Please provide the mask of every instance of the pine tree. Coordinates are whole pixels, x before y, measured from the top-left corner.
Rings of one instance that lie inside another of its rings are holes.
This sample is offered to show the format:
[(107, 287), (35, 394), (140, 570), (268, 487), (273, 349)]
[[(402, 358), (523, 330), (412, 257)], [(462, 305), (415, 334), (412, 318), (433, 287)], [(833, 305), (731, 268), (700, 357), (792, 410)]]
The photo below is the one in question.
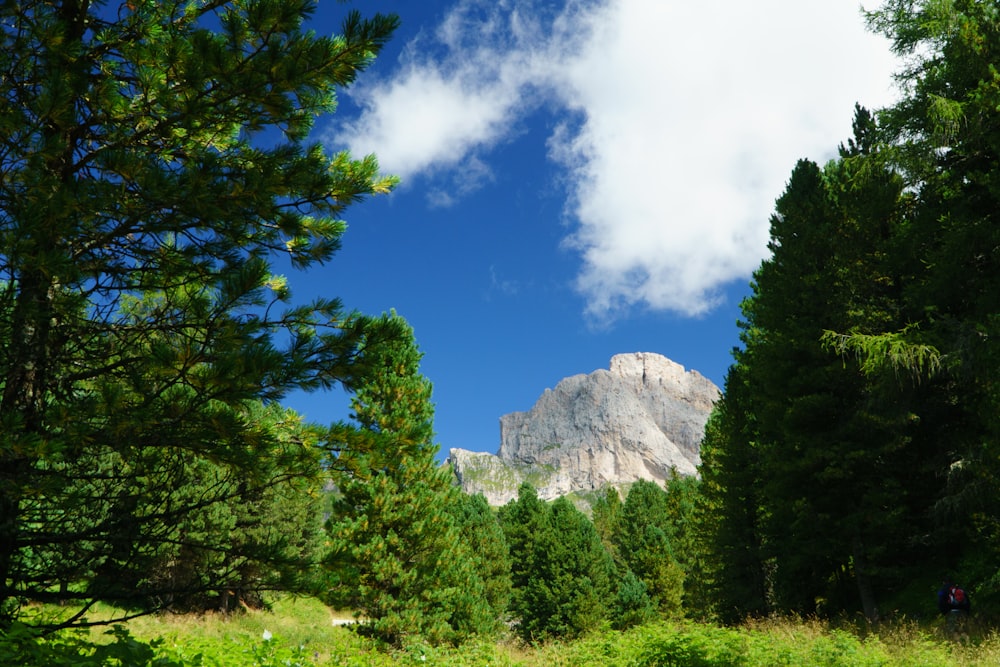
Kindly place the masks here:
[(518, 499), (501, 508), (500, 518), (510, 547), (513, 589), (511, 606), (518, 635), (526, 641), (539, 641), (555, 637), (575, 637), (601, 625), (614, 607), (617, 588), (617, 574), (611, 557), (604, 548), (590, 520), (563, 497), (549, 505), (545, 504), (530, 485), (524, 483), (519, 490)]
[(681, 608), (684, 577), (684, 572), (678, 562), (671, 539), (674, 534), (673, 517), (669, 512), (667, 492), (655, 482), (648, 480), (638, 480), (631, 487), (623, 505), (620, 520), (612, 536), (613, 542), (626, 565), (647, 587), (648, 593), (659, 610), (664, 614), (679, 613)]
[(353, 383), (364, 371), (353, 363), (361, 335), (376, 336), (375, 323), (346, 312), (336, 298), (294, 307), (286, 280), (272, 273), (272, 261), (280, 254), (298, 269), (331, 259), (346, 227), (340, 218), (350, 203), (392, 188), (394, 180), (379, 175), (376, 160), (329, 154), (307, 139), (317, 115), (334, 110), (336, 89), (348, 84), (369, 64), (398, 24), (396, 17), (348, 15), (340, 35), (320, 38), (303, 25), (316, 6), (309, 0), (189, 3), (137, 1), (113, 7), (84, 0), (1, 4), (0, 34), (0, 302), (0, 448), (0, 626), (12, 621), (21, 600), (60, 597), (87, 601), (123, 591), (98, 587), (107, 558), (144, 559), (158, 549), (171, 524), (196, 516), (227, 495), (188, 497), (183, 505), (158, 506), (179, 466), (222, 465), (226, 480), (253, 473), (259, 436), (248, 418), (248, 405), (279, 400), (293, 389), (312, 390)]
[(432, 642), (458, 642), (473, 634), (490, 632), (496, 625), (496, 616), (487, 599), (486, 587), (472, 552), (461, 539), (461, 529), (453, 513), (459, 490), (451, 484), (450, 472), (436, 464), (437, 445), (433, 443), (433, 411), (431, 383), (419, 373), (420, 354), (409, 326), (393, 313), (404, 334), (391, 341), (375, 341), (362, 351), (373, 373), (358, 387), (352, 399), (353, 417), (360, 429), (341, 424), (330, 431), (331, 464), (338, 493), (327, 526), (332, 548), (325, 562), (329, 573), (329, 602), (356, 609), (361, 621), (361, 630), (394, 646), (401, 646), (412, 636)]
[[(459, 528), (461, 542), (468, 547), (468, 555), (478, 578), (483, 581), (483, 596), (491, 611), (487, 619), (499, 624), (505, 618), (511, 594), (511, 564), (506, 540), (498, 518), (482, 494), (470, 495), (458, 492), (450, 510)], [(483, 629), (488, 633), (499, 628), (488, 625)]]

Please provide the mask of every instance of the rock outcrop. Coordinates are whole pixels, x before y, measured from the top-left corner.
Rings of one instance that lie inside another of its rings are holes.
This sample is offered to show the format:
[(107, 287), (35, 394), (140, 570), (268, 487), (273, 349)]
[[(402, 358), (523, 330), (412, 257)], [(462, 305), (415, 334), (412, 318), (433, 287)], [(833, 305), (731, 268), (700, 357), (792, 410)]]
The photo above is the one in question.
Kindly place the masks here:
[(611, 359), (610, 368), (565, 378), (552, 389), (547, 389), (530, 411), (507, 414), (500, 418), (501, 444), (497, 455), (450, 449), (449, 461), (462, 488), (469, 493), (483, 493), (491, 504), (501, 505), (514, 498), (522, 481), (531, 482), (543, 499), (594, 491), (609, 485), (624, 486), (640, 479), (664, 481), (675, 467), (680, 474), (693, 475), (700, 460), (700, 445), (708, 415), (721, 392), (710, 380), (656, 353), (618, 354)]

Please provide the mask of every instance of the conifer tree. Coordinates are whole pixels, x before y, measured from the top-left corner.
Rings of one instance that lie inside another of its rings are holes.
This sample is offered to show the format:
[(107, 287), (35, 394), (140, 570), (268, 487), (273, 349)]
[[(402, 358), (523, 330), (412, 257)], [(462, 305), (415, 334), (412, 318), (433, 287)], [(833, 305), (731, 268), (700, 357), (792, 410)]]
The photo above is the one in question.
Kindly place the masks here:
[(621, 521), (622, 507), (622, 501), (620, 493), (614, 486), (609, 485), (593, 504), (592, 511), (592, 521), (605, 549), (611, 554), (617, 566), (627, 568), (614, 542), (614, 534)]
[[(899, 288), (903, 279), (892, 256), (906, 203), (901, 180), (880, 156), (874, 117), (858, 107), (855, 118), (855, 136), (825, 168), (804, 160), (797, 164), (772, 216), (770, 256), (754, 274), (753, 293), (742, 305), (744, 350), (738, 353), (737, 384), (727, 388), (720, 417), (707, 455), (709, 492), (733, 515), (720, 526), (718, 546), (735, 556), (740, 546), (729, 541), (739, 536), (751, 550), (726, 566), (723, 573), (764, 564), (769, 578), (767, 595), (779, 608), (808, 614), (860, 609), (873, 623), (879, 619), (879, 599), (898, 593), (909, 581), (922, 557), (912, 536), (927, 532), (927, 509), (938, 488), (934, 476), (936, 454), (925, 438), (914, 437), (914, 410), (919, 402), (912, 389), (898, 382), (881, 382), (865, 374), (854, 357), (838, 355), (829, 343), (831, 331), (877, 332), (900, 319)], [(761, 572), (745, 578), (754, 584), (737, 597), (759, 608)], [(748, 493), (758, 505), (754, 511), (738, 509), (731, 500)], [(733, 483), (732, 492), (719, 489)]]
[[(879, 115), (892, 164), (899, 169), (914, 200), (899, 240), (899, 260), (907, 279), (901, 298), (906, 320), (865, 335), (849, 331), (845, 348), (861, 357), (874, 376), (901, 375), (923, 384), (936, 380), (940, 391), (923, 422), (927, 438), (935, 440), (946, 459), (938, 467), (938, 476), (947, 480), (947, 487), (933, 511), (938, 523), (932, 543), (934, 552), (947, 554), (949, 568), (963, 567), (967, 580), (995, 581), (1000, 550), (1000, 466), (996, 443), (1000, 441), (1000, 283), (1000, 190), (997, 186), (1000, 160), (1000, 85), (995, 64), (1000, 60), (1000, 20), (995, 3), (958, 0), (943, 2), (890, 0), (868, 15), (872, 26), (890, 40), (896, 53), (908, 64), (898, 75), (904, 95)], [(991, 601), (1000, 609), (1000, 594)]]
[(330, 260), (346, 227), (340, 218), (349, 204), (392, 188), (394, 180), (380, 176), (375, 159), (330, 154), (308, 138), (316, 116), (334, 110), (336, 92), (370, 63), (399, 22), (392, 16), (348, 14), (339, 36), (317, 36), (304, 23), (316, 8), (312, 0), (185, 2), (26, 1), (0, 4), (0, 333), (0, 518), (0, 627), (13, 619), (23, 599), (93, 599), (123, 592), (98, 586), (106, 559), (153, 553), (174, 524), (228, 498), (220, 487), (163, 505), (172, 470), (196, 460), (223, 467), (225, 480), (253, 473), (262, 447), (247, 406), (281, 399), (287, 392), (349, 385), (364, 373), (354, 361), (361, 334), (377, 336), (375, 323), (349, 313), (335, 298), (294, 306), (287, 282), (271, 270), (278, 255), (300, 269)]
[(461, 641), (472, 634), (489, 632), (496, 628), (497, 617), (488, 602), (486, 587), (471, 551), (461, 539), (461, 530), (453, 512), (459, 490), (451, 484), (450, 472), (436, 464), (437, 445), (433, 443), (433, 411), (431, 383), (418, 372), (421, 355), (408, 325), (393, 314), (404, 334), (390, 341), (374, 341), (362, 350), (372, 374), (358, 387), (352, 399), (353, 418), (361, 428), (340, 424), (331, 429), (329, 448), (334, 456), (330, 462), (338, 492), (327, 526), (332, 548), (325, 562), (329, 573), (329, 602), (357, 610), (362, 630), (394, 646), (402, 646), (410, 638), (418, 637), (434, 643)]
[(502, 508), (500, 518), (510, 547), (513, 589), (511, 604), (517, 634), (526, 641), (539, 641), (555, 637), (574, 637), (599, 626), (614, 607), (617, 584), (617, 575), (612, 558), (604, 548), (597, 533), (589, 519), (564, 498), (557, 499), (550, 505), (545, 504), (530, 485), (524, 483), (519, 490), (518, 498)]
[[(108, 554), (95, 565), (94, 587), (107, 599), (142, 601), (139, 594), (168, 603), (173, 610), (216, 610), (228, 612), (240, 605), (259, 606), (266, 591), (312, 593), (315, 589), (315, 565), (319, 558), (322, 533), (321, 505), (323, 480), (317, 460), (316, 433), (292, 411), (276, 405), (250, 407), (254, 429), (261, 434), (256, 446), (271, 451), (259, 452), (256, 470), (242, 474), (199, 457), (169, 458), (166, 452), (146, 451), (144, 459), (115, 460), (115, 465), (133, 467), (134, 479), (118, 474), (116, 487), (83, 480), (65, 491), (67, 496), (88, 495), (92, 504), (101, 502), (91, 494), (99, 494), (109, 506), (101, 511), (115, 520), (119, 534)], [(139, 540), (132, 534), (155, 521), (143, 507), (167, 508), (201, 505), (201, 512), (180, 514), (161, 524), (156, 535)], [(149, 476), (159, 480), (153, 485), (142, 481)]]
[(629, 569), (646, 585), (649, 595), (663, 614), (680, 613), (684, 578), (684, 572), (678, 562), (671, 539), (675, 531), (668, 505), (668, 497), (665, 489), (655, 482), (648, 480), (638, 480), (631, 487), (622, 507), (621, 516), (612, 537), (618, 552)]
[(765, 505), (760, 496), (760, 455), (756, 447), (756, 429), (754, 425), (752, 397), (747, 393), (746, 368), (739, 360), (745, 358), (746, 351), (736, 351), (737, 362), (728, 369), (721, 399), (716, 404), (709, 418), (701, 447), (702, 462), (699, 468), (702, 480), (698, 503), (697, 524), (705, 559), (699, 573), (712, 613), (725, 622), (735, 622), (747, 616), (758, 617), (770, 613), (768, 576), (769, 572), (762, 546), (764, 537), (761, 514)]
[[(490, 616), (498, 625), (505, 618), (511, 594), (511, 567), (509, 553), (505, 537), (497, 517), (482, 494), (470, 495), (458, 492), (450, 509), (459, 528), (459, 540), (468, 547), (468, 555), (478, 576), (483, 581), (483, 596), (491, 611)], [(489, 632), (494, 628), (486, 628)]]

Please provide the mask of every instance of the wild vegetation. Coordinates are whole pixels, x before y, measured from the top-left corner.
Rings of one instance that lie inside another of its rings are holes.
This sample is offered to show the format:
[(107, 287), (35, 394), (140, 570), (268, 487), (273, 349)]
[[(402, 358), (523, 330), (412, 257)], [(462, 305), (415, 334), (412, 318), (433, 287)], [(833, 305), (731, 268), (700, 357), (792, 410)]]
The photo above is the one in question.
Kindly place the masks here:
[[(458, 647), (413, 641), (398, 650), (361, 637), (349, 628), (330, 626), (330, 611), (314, 599), (278, 599), (270, 612), (254, 610), (238, 615), (172, 615), (134, 619), (124, 628), (109, 630), (103, 628), (37, 643), (25, 639), (17, 628), (9, 636), (22, 641), (0, 643), (0, 658), (5, 664), (74, 665), (85, 667), (109, 664), (210, 667), (288, 667), (428, 665), (519, 667), (634, 667), (672, 665), (700, 667), (771, 667), (778, 665), (841, 667), (906, 667), (952, 665), (983, 667), (996, 664), (1000, 654), (1000, 638), (972, 633), (967, 641), (955, 641), (945, 636), (940, 627), (923, 627), (907, 622), (873, 633), (792, 618), (755, 621), (724, 627), (681, 620), (652, 622), (622, 632), (602, 627), (573, 640), (555, 640), (539, 645), (525, 645), (509, 637), (496, 640), (471, 639)], [(98, 605), (94, 615), (112, 612)]]
[[(311, 0), (92, 3), (0, 0), (0, 330), (0, 663), (31, 665), (399, 664), (850, 665), (996, 664), (1000, 649), (991, 625), (1000, 607), (1000, 469), (996, 449), (1000, 427), (1000, 201), (1000, 6), (971, 0), (889, 0), (868, 19), (906, 58), (900, 102), (887, 110), (856, 109), (853, 132), (828, 164), (799, 161), (771, 217), (771, 254), (755, 273), (725, 391), (706, 429), (700, 478), (643, 483), (595, 498), (590, 518), (567, 499), (544, 503), (528, 483), (500, 512), (458, 492), (436, 461), (430, 381), (421, 375), (416, 333), (395, 312), (376, 316), (351, 312), (335, 298), (298, 305), (278, 263), (304, 269), (332, 259), (346, 227), (340, 218), (349, 205), (394, 187), (373, 159), (329, 154), (309, 137), (315, 115), (333, 111), (336, 93), (369, 64), (397, 26), (397, 17), (347, 12), (340, 35), (322, 38), (306, 30)], [(353, 395), (351, 419), (326, 427), (307, 423), (280, 403), (288, 391), (338, 387)], [(936, 618), (934, 591), (944, 577), (958, 578), (973, 595), (973, 624), (951, 633)], [(324, 602), (357, 617), (349, 629), (332, 627)]]

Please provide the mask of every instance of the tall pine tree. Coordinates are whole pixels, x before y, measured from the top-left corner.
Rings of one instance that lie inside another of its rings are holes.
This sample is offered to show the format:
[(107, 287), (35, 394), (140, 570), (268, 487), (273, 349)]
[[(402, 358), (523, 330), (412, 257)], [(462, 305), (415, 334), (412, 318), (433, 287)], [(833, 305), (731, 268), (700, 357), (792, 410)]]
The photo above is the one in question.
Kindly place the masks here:
[[(452, 485), (450, 471), (436, 464), (437, 445), (433, 443), (432, 384), (418, 372), (421, 356), (409, 327), (393, 314), (405, 334), (391, 341), (375, 341), (362, 349), (371, 374), (357, 389), (352, 400), (353, 418), (361, 428), (342, 424), (331, 429), (329, 446), (337, 493), (327, 525), (332, 547), (325, 564), (329, 572), (329, 601), (338, 606), (347, 606), (357, 610), (363, 631), (398, 647), (416, 636), (431, 642), (458, 642), (475, 633), (489, 633), (496, 627), (497, 615), (488, 602), (486, 585), (468, 546), (463, 542), (455, 509), (460, 491)], [(502, 594), (491, 592), (497, 601)]]
[[(280, 399), (291, 389), (312, 390), (351, 383), (364, 372), (353, 362), (362, 332), (375, 337), (374, 324), (347, 312), (335, 298), (294, 306), (286, 282), (271, 271), (277, 256), (302, 269), (332, 258), (346, 226), (340, 219), (349, 204), (390, 189), (395, 181), (380, 176), (374, 159), (331, 154), (307, 138), (317, 115), (334, 110), (336, 89), (349, 84), (371, 61), (399, 23), (393, 16), (348, 14), (339, 36), (316, 36), (304, 24), (316, 5), (310, 0), (119, 3), (30, 0), (0, 4), (0, 332), (0, 526), (0, 626), (12, 620), (22, 600), (58, 595), (88, 601), (111, 593), (96, 575), (110, 555), (154, 551), (171, 524), (202, 513), (211, 498), (197, 494), (162, 510), (167, 468), (192, 459), (224, 467), (227, 479), (253, 473), (261, 447), (248, 406)], [(66, 584), (58, 592), (49, 559)]]
[[(746, 580), (754, 583), (741, 597), (750, 612), (761, 609), (760, 581), (767, 581), (766, 597), (780, 609), (808, 613), (830, 613), (857, 608), (876, 621), (879, 599), (897, 594), (907, 585), (921, 559), (914, 537), (927, 532), (926, 513), (937, 489), (926, 440), (914, 436), (916, 398), (908, 385), (872, 379), (853, 357), (838, 355), (835, 330), (869, 334), (901, 321), (899, 299), (902, 277), (893, 255), (905, 202), (901, 179), (888, 169), (878, 153), (877, 130), (872, 116), (859, 107), (855, 117), (855, 136), (828, 167), (799, 161), (771, 221), (771, 255), (754, 274), (753, 294), (744, 303), (743, 344), (727, 392), (713, 425), (706, 463), (707, 493), (715, 499), (714, 511), (732, 513), (716, 523), (717, 546), (728, 555), (719, 575), (729, 576), (746, 567), (762, 568)], [(752, 497), (757, 506), (753, 511), (738, 508), (733, 501), (742, 495)], [(732, 540), (742, 535), (751, 549), (740, 552)], [(728, 616), (732, 600), (721, 600)]]

